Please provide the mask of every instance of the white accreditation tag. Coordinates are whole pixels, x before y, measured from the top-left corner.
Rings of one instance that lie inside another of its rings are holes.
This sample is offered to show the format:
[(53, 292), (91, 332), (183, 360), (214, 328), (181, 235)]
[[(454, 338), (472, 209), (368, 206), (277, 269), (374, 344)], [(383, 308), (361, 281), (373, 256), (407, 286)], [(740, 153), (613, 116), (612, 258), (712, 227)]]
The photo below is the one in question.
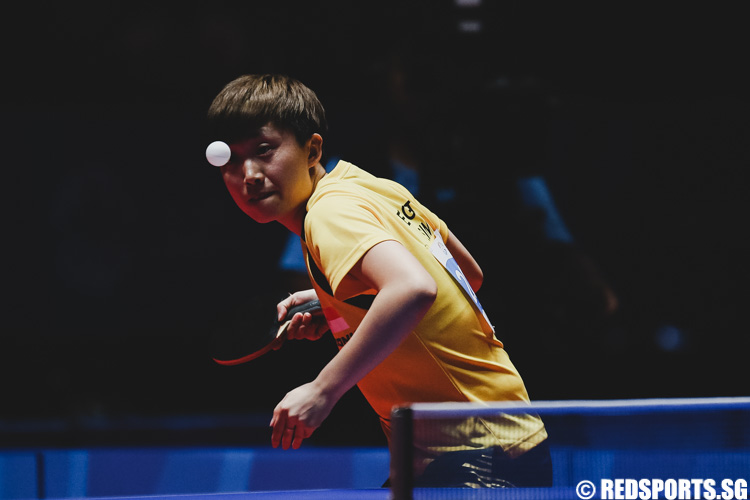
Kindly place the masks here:
[(430, 250), (433, 255), (438, 261), (449, 273), (461, 287), (467, 296), (476, 306), (481, 313), (481, 317), (494, 334), (495, 330), (487, 315), (481, 305), (475, 293), (457, 263), (455, 259), (445, 245), (438, 231), (434, 230), (433, 239), (430, 245)]

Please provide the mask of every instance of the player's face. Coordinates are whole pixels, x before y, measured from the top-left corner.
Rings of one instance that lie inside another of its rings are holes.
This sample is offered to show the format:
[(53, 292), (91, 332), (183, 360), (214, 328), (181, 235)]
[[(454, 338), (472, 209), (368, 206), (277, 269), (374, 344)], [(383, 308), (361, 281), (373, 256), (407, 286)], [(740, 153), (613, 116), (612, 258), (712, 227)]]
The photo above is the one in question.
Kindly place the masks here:
[(229, 163), (221, 168), (223, 179), (233, 199), (240, 209), (257, 222), (278, 221), (293, 230), (290, 226), (304, 215), (305, 205), (314, 188), (310, 169), (317, 164), (317, 157), (311, 153), (311, 139), (304, 147), (299, 144), (293, 133), (278, 129), (269, 123), (260, 129), (258, 135), (229, 145), (232, 153)]

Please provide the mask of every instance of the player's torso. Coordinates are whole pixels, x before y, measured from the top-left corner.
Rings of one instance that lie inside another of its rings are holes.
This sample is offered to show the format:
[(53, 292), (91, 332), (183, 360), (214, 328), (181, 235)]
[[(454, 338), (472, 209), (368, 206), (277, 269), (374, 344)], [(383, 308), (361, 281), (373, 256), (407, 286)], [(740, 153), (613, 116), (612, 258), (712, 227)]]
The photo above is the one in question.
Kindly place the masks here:
[[(351, 195), (367, 197), (368, 210), (377, 210), (377, 221), (388, 234), (407, 248), (433, 277), (438, 285), (438, 295), (433, 305), (416, 330), (382, 363), (360, 382), (359, 387), (380, 416), (386, 419), (393, 405), (412, 401), (446, 401), (516, 399), (527, 399), (521, 380), (499, 342), (482, 322), (479, 314), (457, 282), (435, 257), (431, 249), (437, 230), (448, 233), (443, 223), (404, 189), (389, 181), (366, 176), (362, 182), (342, 182), (333, 192), (351, 191)], [(336, 289), (347, 291), (334, 298), (318, 256), (312, 251), (308, 257), (308, 265), (333, 335), (340, 349), (355, 335), (357, 327), (366, 314), (374, 292), (349, 276), (343, 278)], [(326, 242), (308, 241), (309, 248), (320, 248)], [(328, 213), (327, 217), (348, 217), (347, 213)]]

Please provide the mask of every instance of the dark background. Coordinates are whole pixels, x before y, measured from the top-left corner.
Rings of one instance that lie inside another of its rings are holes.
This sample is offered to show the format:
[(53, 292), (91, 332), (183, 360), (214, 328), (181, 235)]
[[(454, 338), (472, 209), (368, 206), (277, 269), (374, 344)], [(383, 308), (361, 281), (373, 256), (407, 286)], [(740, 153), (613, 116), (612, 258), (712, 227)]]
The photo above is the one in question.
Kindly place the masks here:
[[(239, 312), (264, 326), (292, 282), (276, 265), (287, 235), (282, 227), (256, 225), (233, 205), (215, 168), (205, 162), (204, 114), (214, 95), (231, 79), (244, 73), (281, 72), (301, 79), (319, 94), (331, 120), (325, 150), (380, 174), (396, 146), (404, 145), (421, 169), (425, 202), (436, 210), (471, 249), (486, 272), (480, 297), (534, 399), (747, 396), (747, 226), (746, 169), (749, 163), (747, 35), (739, 13), (717, 7), (617, 7), (579, 9), (486, 1), (474, 7), (450, 1), (400, 2), (128, 2), (115, 0), (7, 5), (3, 33), (4, 247), (0, 445), (69, 445), (121, 443), (268, 443), (270, 412), (286, 391), (310, 380), (336, 351), (332, 341), (299, 342), (242, 367), (215, 366), (208, 351), (210, 333)], [(341, 402), (311, 441), (320, 444), (383, 444), (377, 421), (355, 389)], [(574, 243), (552, 242), (543, 238), (541, 214), (520, 204), (514, 182), (530, 174), (543, 176)], [(454, 195), (449, 201), (434, 195), (450, 186)]]

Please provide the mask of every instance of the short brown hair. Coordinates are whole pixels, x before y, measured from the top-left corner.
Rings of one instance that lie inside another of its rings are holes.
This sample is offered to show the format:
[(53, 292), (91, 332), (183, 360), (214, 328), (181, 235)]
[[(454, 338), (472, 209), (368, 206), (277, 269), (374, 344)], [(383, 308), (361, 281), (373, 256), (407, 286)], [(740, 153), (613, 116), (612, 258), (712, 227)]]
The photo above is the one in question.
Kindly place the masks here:
[(255, 134), (260, 128), (269, 123), (278, 128), (291, 131), (302, 146), (314, 133), (325, 134), (327, 127), (324, 108), (313, 91), (297, 80), (283, 75), (265, 75), (244, 75), (227, 84), (215, 98), (208, 110), (208, 131), (211, 140), (220, 140), (229, 143), (244, 139)]

